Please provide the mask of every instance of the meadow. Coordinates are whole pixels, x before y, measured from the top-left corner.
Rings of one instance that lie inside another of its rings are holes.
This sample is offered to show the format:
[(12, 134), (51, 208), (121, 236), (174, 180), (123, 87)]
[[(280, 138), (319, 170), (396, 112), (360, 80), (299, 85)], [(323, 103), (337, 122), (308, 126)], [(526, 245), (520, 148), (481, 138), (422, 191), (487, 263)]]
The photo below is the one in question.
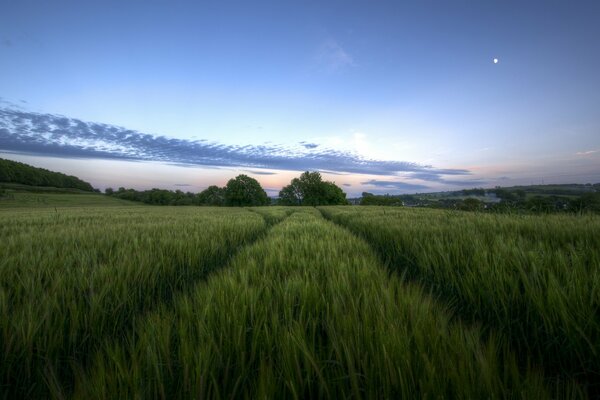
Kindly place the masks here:
[[(95, 195), (94, 206), (77, 203), (78, 195), (64, 195), (47, 205), (0, 205), (0, 398), (447, 398), (587, 398), (597, 393), (600, 340), (600, 218), (596, 216), (518, 216), (386, 207), (276, 207), (232, 208), (143, 206)], [(46, 206), (57, 200), (69, 207)]]

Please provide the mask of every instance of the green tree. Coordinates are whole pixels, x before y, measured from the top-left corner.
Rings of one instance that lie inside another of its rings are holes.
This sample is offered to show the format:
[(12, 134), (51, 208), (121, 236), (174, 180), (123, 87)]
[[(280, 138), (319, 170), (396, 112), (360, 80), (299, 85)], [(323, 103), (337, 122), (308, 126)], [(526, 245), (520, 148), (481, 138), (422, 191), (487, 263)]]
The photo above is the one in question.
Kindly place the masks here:
[(481, 188), (474, 188), (472, 189), (466, 189), (462, 190), (462, 193), (467, 196), (470, 195), (480, 196), (484, 196), (485, 194), (485, 189)]
[(270, 202), (266, 193), (259, 183), (258, 181), (246, 175), (242, 174), (236, 177), (236, 178), (229, 180), (225, 188), (225, 204), (229, 206), (255, 206), (268, 205)]
[(79, 189), (85, 191), (94, 191), (93, 187), (88, 183), (76, 177), (66, 175), (62, 173), (54, 172), (44, 169), (35, 167), (22, 163), (4, 159), (0, 159), (0, 182), (5, 182), (22, 184), (32, 186), (41, 186), (61, 188), (70, 188)]
[(484, 208), (484, 203), (477, 199), (473, 198), (468, 198), (466, 199), (465, 199), (457, 205), (458, 208), (462, 210), (469, 211), (482, 211)]
[(534, 196), (526, 201), (525, 205), (528, 210), (535, 212), (544, 213), (548, 213), (554, 211), (556, 211), (556, 207), (554, 202), (551, 197), (539, 196)]
[(293, 206), (302, 204), (303, 195), (301, 187), (301, 181), (297, 178), (293, 178), (290, 184), (286, 186), (280, 191), (279, 196), (279, 204), (282, 205)]
[(332, 182), (323, 181), (319, 172), (312, 172), (306, 171), (298, 178), (294, 178), (289, 185), (285, 186), (279, 193), (279, 203), (283, 205), (306, 205), (310, 206), (325, 205), (347, 204), (346, 195), (339, 187)]
[(225, 189), (219, 187), (215, 185), (212, 185), (198, 194), (197, 202), (201, 205), (219, 206), (223, 206), (225, 203)]
[(569, 206), (570, 209), (577, 212), (583, 212), (587, 211), (596, 212), (600, 212), (600, 193), (588, 193), (584, 194), (577, 198), (572, 200)]
[(326, 204), (333, 205), (348, 205), (348, 200), (346, 199), (346, 195), (341, 188), (336, 185), (332, 182), (327, 181), (323, 182), (325, 191), (325, 195), (324, 199)]

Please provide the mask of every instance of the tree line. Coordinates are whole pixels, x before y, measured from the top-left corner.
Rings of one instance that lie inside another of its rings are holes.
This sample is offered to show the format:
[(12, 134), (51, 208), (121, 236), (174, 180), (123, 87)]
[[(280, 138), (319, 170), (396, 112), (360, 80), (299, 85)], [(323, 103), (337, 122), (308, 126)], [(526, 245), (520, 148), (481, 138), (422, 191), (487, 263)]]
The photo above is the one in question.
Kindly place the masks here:
[[(508, 212), (549, 213), (568, 212), (572, 213), (591, 212), (600, 213), (600, 192), (593, 192), (567, 196), (553, 195), (532, 195), (528, 196), (524, 190), (510, 190), (498, 188), (487, 191), (495, 194), (501, 201), (493, 203), (485, 202), (479, 199), (471, 197), (462, 199), (452, 198), (442, 198), (438, 199), (424, 198), (417, 195), (375, 195), (364, 191), (359, 205), (398, 206), (409, 206), (448, 209), (467, 211)], [(481, 195), (482, 188), (462, 191), (467, 195)]]
[(131, 189), (120, 188), (116, 191), (111, 188), (105, 189), (105, 194), (125, 200), (136, 201), (156, 205), (195, 205), (218, 206), (261, 206), (270, 204), (270, 200), (266, 193), (257, 180), (246, 175), (242, 174), (234, 178), (229, 180), (225, 187), (211, 186), (199, 193), (183, 192), (179, 190), (173, 191), (155, 188), (150, 190), (138, 191)]
[(22, 163), (4, 159), (0, 159), (0, 182), (19, 184), (33, 186), (63, 188), (76, 189), (84, 191), (95, 191), (91, 184), (76, 177), (57, 172), (50, 171), (42, 168), (35, 167)]
[(173, 191), (161, 189), (154, 189), (142, 191), (137, 191), (133, 189), (126, 189), (122, 187), (117, 190), (108, 187), (104, 194), (122, 199), (156, 205), (188, 205), (211, 206), (262, 206), (271, 204), (307, 206), (347, 204), (346, 195), (342, 190), (332, 182), (324, 181), (319, 172), (312, 172), (306, 171), (299, 178), (295, 178), (279, 192), (279, 199), (271, 200), (258, 181), (246, 175), (242, 174), (228, 181), (225, 187), (211, 186), (199, 193), (184, 192), (179, 190)]

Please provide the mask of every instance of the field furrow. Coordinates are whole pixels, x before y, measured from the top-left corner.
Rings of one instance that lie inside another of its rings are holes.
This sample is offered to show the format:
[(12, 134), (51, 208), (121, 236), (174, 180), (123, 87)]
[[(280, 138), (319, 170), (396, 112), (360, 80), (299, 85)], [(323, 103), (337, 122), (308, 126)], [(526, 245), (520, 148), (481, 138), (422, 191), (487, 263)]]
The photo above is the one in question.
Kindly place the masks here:
[(272, 229), (264, 238), (245, 248), (232, 259), (229, 267), (213, 274), (187, 295), (179, 297), (171, 307), (161, 307), (140, 321), (126, 339), (105, 346), (97, 351), (92, 364), (78, 379), (75, 394), (76, 398), (390, 398), (546, 398), (558, 393), (565, 397), (577, 396), (576, 386), (546, 388), (542, 375), (530, 368), (518, 368), (515, 355), (501, 350), (493, 336), (483, 340), (481, 331), (452, 319), (450, 311), (434, 301), (418, 286), (407, 284), (397, 276), (390, 277), (367, 243), (321, 217), (316, 209), (296, 208), (296, 212)]
[(449, 304), (466, 320), (482, 323), (487, 331), (500, 335), (522, 358), (522, 364), (530, 358), (541, 364), (549, 375), (556, 379), (575, 378), (586, 386), (589, 396), (600, 394), (600, 231), (600, 220), (595, 216), (548, 215), (544, 216), (495, 215), (419, 209), (323, 207), (321, 211), (325, 217), (365, 239), (390, 269), (419, 283)]
[(139, 323), (144, 314), (158, 306), (170, 303), (176, 294), (184, 292), (213, 271), (225, 265), (235, 253), (264, 234), (269, 229), (263, 217), (243, 209), (126, 207), (128, 208), (74, 209), (67, 211), (41, 211), (0, 214), (0, 344), (0, 393), (2, 398), (38, 398), (57, 397), (72, 391), (74, 375), (80, 374), (89, 358), (107, 339), (118, 340)]

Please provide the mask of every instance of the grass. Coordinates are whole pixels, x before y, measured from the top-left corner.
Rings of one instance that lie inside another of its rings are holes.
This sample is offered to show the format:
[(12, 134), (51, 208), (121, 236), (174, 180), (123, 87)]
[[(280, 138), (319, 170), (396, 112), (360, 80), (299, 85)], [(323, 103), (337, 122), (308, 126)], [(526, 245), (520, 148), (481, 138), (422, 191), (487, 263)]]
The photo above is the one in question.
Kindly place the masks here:
[(48, 186), (35, 186), (16, 183), (0, 182), (0, 189), (4, 189), (12, 191), (24, 192), (47, 193), (55, 193), (87, 194), (93, 194), (92, 192), (74, 188), (60, 188)]
[(513, 354), (500, 354), (493, 340), (484, 342), (478, 329), (451, 322), (448, 310), (434, 301), (418, 287), (407, 285), (397, 277), (389, 277), (367, 244), (346, 231), (322, 219), (314, 209), (298, 211), (272, 229), (266, 237), (238, 254), (226, 268), (199, 285), (188, 295), (180, 297), (172, 307), (164, 307), (148, 316), (124, 342), (101, 349), (95, 356), (93, 366), (77, 383), (76, 398), (329, 398), (547, 398), (549, 393), (540, 374), (530, 369), (520, 373)]
[(98, 207), (115, 206), (120, 207), (137, 204), (132, 202), (111, 197), (100, 194), (86, 193), (55, 193), (15, 191), (9, 189), (3, 196), (0, 196), (0, 212), (7, 210), (15, 211), (17, 209), (22, 209), (29, 210), (33, 208), (48, 208), (81, 207)]
[[(59, 208), (36, 202), (0, 208), (0, 398), (496, 398), (584, 398), (598, 393), (600, 281), (600, 217), (563, 215), (538, 216), (500, 215), (420, 209), (368, 207), (279, 207), (233, 208), (140, 206), (99, 195), (45, 194), (48, 204), (69, 204)], [(106, 203), (92, 207), (85, 204), (90, 198)]]
[(280, 222), (296, 210), (294, 208), (277, 206), (271, 207), (253, 207), (248, 209), (262, 216), (265, 220), (265, 222), (271, 226), (276, 224)]
[(576, 378), (588, 387), (589, 393), (598, 393), (600, 376), (600, 218), (596, 216), (508, 216), (420, 209), (344, 208), (325, 207), (321, 210), (328, 218), (366, 239), (389, 267), (430, 290), (457, 310), (458, 314), (472, 321), (481, 322), (485, 328), (503, 336), (520, 354), (524, 354), (543, 365), (548, 374), (559, 379), (564, 376)]
[(135, 324), (138, 317), (160, 304), (168, 303), (172, 297), (226, 262), (237, 249), (257, 238), (266, 231), (266, 224), (260, 216), (242, 209), (127, 207), (128, 208), (75, 209), (65, 212), (0, 213), (0, 344), (0, 379), (5, 396), (46, 397), (49, 393), (58, 394), (69, 387), (75, 373), (85, 366), (88, 356), (103, 340), (120, 336)]

